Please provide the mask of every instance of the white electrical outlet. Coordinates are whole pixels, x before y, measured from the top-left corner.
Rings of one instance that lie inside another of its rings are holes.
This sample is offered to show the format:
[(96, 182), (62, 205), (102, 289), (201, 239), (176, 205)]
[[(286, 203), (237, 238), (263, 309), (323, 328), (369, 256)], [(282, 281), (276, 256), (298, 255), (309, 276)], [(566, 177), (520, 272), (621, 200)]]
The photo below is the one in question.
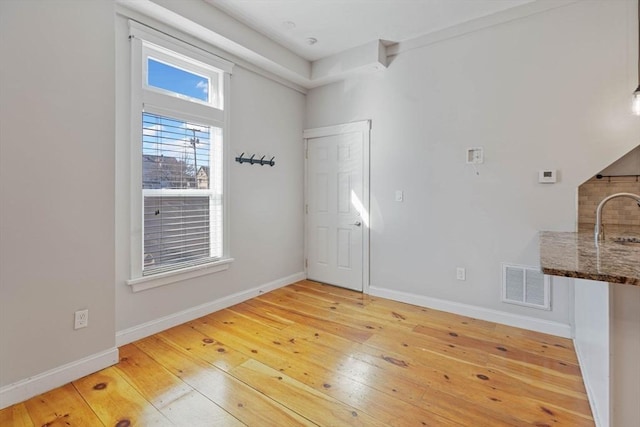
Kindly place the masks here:
[(79, 329), (84, 328), (88, 326), (88, 309), (84, 309), (86, 310), (80, 310), (75, 312), (75, 318), (74, 329)]
[(466, 280), (466, 272), (465, 268), (459, 267), (457, 268), (456, 269), (456, 276), (457, 280), (461, 280), (462, 281)]
[(404, 195), (402, 190), (396, 190), (395, 193), (395, 201), (398, 202), (403, 202), (404, 198)]

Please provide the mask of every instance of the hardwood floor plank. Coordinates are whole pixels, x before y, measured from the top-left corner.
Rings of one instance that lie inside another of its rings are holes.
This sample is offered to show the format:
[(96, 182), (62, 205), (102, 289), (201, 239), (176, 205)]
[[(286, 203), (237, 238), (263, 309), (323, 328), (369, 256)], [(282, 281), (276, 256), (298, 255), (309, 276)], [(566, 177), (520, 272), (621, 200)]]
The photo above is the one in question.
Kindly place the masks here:
[(580, 372), (575, 357), (568, 356), (565, 348), (555, 352), (550, 348), (532, 348), (526, 340), (518, 340), (514, 343), (500, 337), (467, 333), (460, 331), (438, 329), (418, 324), (413, 331), (426, 336), (430, 339), (438, 339), (444, 342), (452, 343), (458, 347), (471, 348), (496, 356), (520, 361), (545, 367), (551, 367), (561, 372), (573, 374)]
[(335, 292), (331, 290), (340, 289), (335, 287), (326, 289), (322, 289), (318, 287), (317, 283), (306, 281), (302, 281), (280, 289), (287, 289), (295, 292), (299, 292), (311, 297), (328, 302), (334, 302), (355, 307), (366, 307), (373, 298), (369, 295), (346, 290), (346, 292)]
[(115, 367), (125, 379), (147, 400), (172, 422), (176, 425), (201, 426), (243, 426), (243, 424), (221, 408), (172, 374), (141, 350), (131, 344), (120, 348), (120, 363)]
[[(474, 341), (472, 347), (500, 356), (510, 355), (520, 355), (525, 358), (529, 353), (545, 357), (544, 361), (549, 362), (549, 358), (554, 359), (554, 363), (560, 361), (576, 366), (577, 360), (570, 341), (566, 340), (564, 345), (559, 344), (549, 345), (543, 342), (538, 342), (514, 334), (510, 335), (498, 334), (490, 328), (484, 327), (480, 328), (466, 327), (463, 323), (457, 322), (438, 321), (437, 316), (429, 316), (428, 320), (423, 314), (420, 325), (416, 320), (410, 323), (414, 328), (415, 332), (422, 333), (433, 338), (440, 338), (445, 341), (461, 341), (456, 337), (464, 337)], [(348, 314), (357, 317), (367, 317), (347, 307)], [(279, 289), (276, 293), (290, 297), (292, 292), (285, 289)], [(387, 313), (385, 309), (385, 314), (393, 313), (394, 317), (403, 319), (406, 315), (392, 311)], [(300, 295), (296, 295), (294, 299), (300, 302), (312, 303)], [(293, 288), (300, 292), (306, 292), (308, 288)], [(515, 353), (509, 353), (509, 348), (516, 349)], [(331, 305), (331, 298), (324, 301)], [(399, 323), (392, 323), (394, 327)], [(444, 315), (445, 319), (451, 316)], [(535, 356), (528, 356), (535, 359)], [(377, 329), (376, 333), (381, 332)]]
[[(415, 362), (404, 354), (395, 353), (387, 351), (384, 352), (366, 345), (360, 345), (358, 349), (351, 352), (350, 355), (354, 362), (367, 366), (367, 376), (373, 387), (384, 390), (389, 393), (424, 409), (464, 425), (473, 425), (478, 421), (477, 414), (482, 414), (482, 419), (492, 426), (505, 425), (517, 425), (516, 418), (507, 413), (499, 413), (488, 409), (483, 405), (465, 400), (463, 396), (446, 393), (446, 389), (442, 387), (441, 382), (449, 376), (448, 371), (456, 372), (459, 365), (456, 361), (446, 358), (441, 362), (447, 371), (434, 369), (430, 364), (438, 356), (428, 355), (422, 363)], [(420, 393), (420, 401), (412, 400), (416, 393)], [(406, 390), (411, 390), (411, 398), (406, 395)]]
[(365, 297), (355, 298), (343, 295), (338, 295), (302, 286), (298, 284), (294, 284), (283, 288), (278, 288), (274, 295), (278, 295), (310, 304), (314, 306), (328, 308), (342, 306), (357, 310), (359, 314), (364, 314), (368, 313), (365, 309), (371, 297)]
[(369, 325), (365, 324), (353, 325), (345, 319), (338, 316), (331, 318), (327, 318), (327, 312), (309, 305), (304, 305), (289, 301), (280, 297), (267, 294), (255, 299), (246, 302), (257, 309), (269, 310), (295, 322), (308, 325), (354, 341), (361, 342), (365, 341), (372, 336), (372, 330), (381, 327), (380, 325)]
[(34, 424), (24, 403), (20, 403), (8, 407), (4, 409), (0, 410), (0, 426), (27, 427), (33, 427)]
[(233, 306), (234, 311), (266, 326), (278, 329), (282, 329), (296, 323), (288, 319), (280, 316), (268, 310), (260, 310), (248, 304), (241, 303)]
[[(574, 408), (585, 409), (585, 407), (588, 412), (588, 404), (586, 405), (586, 401), (583, 396), (578, 393), (578, 395), (568, 396), (564, 394), (560, 393), (555, 393), (551, 391), (548, 396), (554, 399), (563, 403), (570, 408)], [(491, 374), (493, 378), (502, 379), (503, 374), (496, 372), (489, 372), (485, 367), (487, 359), (488, 360), (487, 356), (486, 352), (480, 352), (484, 354), (480, 363), (476, 363), (480, 369), (474, 368), (471, 372), (467, 373), (469, 378), (476, 378), (479, 376), (483, 376), (489, 378), (487, 374)], [(445, 369), (452, 369), (451, 363), (451, 354), (452, 348), (461, 347), (464, 355), (465, 353), (465, 357), (462, 357), (462, 361), (469, 361), (466, 353), (472, 350), (468, 349), (464, 349), (464, 346), (455, 345), (447, 344), (446, 343), (446, 347), (443, 347), (443, 352), (441, 355), (447, 356), (443, 363)], [(517, 384), (520, 382), (516, 380), (516, 386), (509, 391), (518, 391), (520, 386), (527, 387), (531, 390), (535, 398), (536, 393), (540, 391), (539, 387), (534, 387), (529, 384)], [(436, 378), (444, 378), (447, 371), (441, 371), (443, 372), (438, 372)], [(568, 410), (564, 407), (559, 408), (558, 412), (563, 414)], [(487, 343), (475, 340), (482, 343), (484, 347), (488, 347), (492, 343)], [(479, 394), (485, 393), (486, 395), (486, 390), (475, 390)], [(447, 331), (435, 331), (437, 335), (441, 335)], [(434, 338), (429, 336), (429, 342), (432, 343)], [(400, 359), (393, 359), (400, 363), (404, 362)], [(527, 355), (525, 356), (536, 358), (536, 355)], [(382, 331), (376, 331), (376, 334), (382, 334)], [(447, 335), (454, 339), (454, 336), (447, 333)], [(488, 329), (483, 327), (480, 329), (485, 331)], [(386, 342), (387, 340), (383, 336), (382, 338)], [(326, 357), (323, 353), (323, 358), (326, 359)], [(500, 350), (496, 350), (497, 351), (503, 352)], [(556, 362), (554, 361), (547, 361), (550, 362)], [(484, 397), (490, 399), (490, 398), (491, 397)], [(395, 332), (394, 335), (398, 335)], [(475, 362), (479, 362), (476, 359)], [(439, 387), (443, 387), (440, 384)], [(473, 387), (471, 390), (474, 391)], [(468, 396), (465, 397), (468, 399)]]
[(359, 327), (364, 330), (373, 331), (378, 331), (390, 327), (395, 328), (402, 327), (410, 329), (418, 324), (408, 322), (405, 316), (397, 312), (393, 311), (382, 313), (371, 313), (368, 308), (362, 305), (350, 303), (344, 303), (344, 297), (342, 302), (337, 298), (318, 298), (308, 294), (306, 290), (289, 290), (288, 287), (280, 289), (272, 293), (277, 296), (280, 305), (288, 304), (300, 307), (306, 313), (315, 313), (319, 316), (323, 316), (330, 320)]
[[(576, 411), (590, 414), (587, 397), (579, 390), (570, 390), (550, 389), (538, 381), (525, 382), (515, 376), (511, 377), (500, 372), (492, 370), (479, 363), (470, 363), (463, 358), (457, 359), (447, 356), (432, 354), (427, 357), (424, 348), (411, 345), (397, 345), (393, 349), (387, 342), (386, 353), (381, 353), (378, 347), (369, 348), (368, 343), (361, 348), (373, 356), (380, 354), (390, 358), (400, 366), (415, 369), (410, 376), (426, 384), (431, 388), (451, 395), (462, 400), (478, 404), (483, 404), (493, 407), (494, 412), (511, 414), (518, 413), (518, 418), (525, 413), (525, 409), (529, 411), (529, 418), (523, 421), (529, 422), (538, 421), (534, 416), (544, 409), (535, 402), (541, 398), (554, 404), (566, 405), (554, 411), (555, 419), (570, 420), (574, 419), (573, 415)], [(407, 375), (408, 370), (401, 370), (391, 367), (398, 376)], [(583, 425), (583, 419), (577, 419), (577, 425)], [(501, 404), (509, 401), (509, 405)]]
[(546, 334), (539, 332), (500, 324), (496, 324), (495, 328), (496, 332), (500, 334), (517, 336), (552, 346), (564, 346), (568, 345), (569, 347), (574, 348), (571, 340), (562, 337)]
[(261, 328), (255, 329), (258, 324), (243, 316), (239, 315), (230, 309), (225, 309), (189, 323), (193, 328), (206, 336), (210, 336), (217, 342), (223, 343), (232, 349), (241, 353), (246, 357), (259, 359), (268, 358), (274, 361), (291, 363), (291, 356), (297, 357), (299, 354), (286, 334), (277, 329)]
[(576, 365), (578, 360), (571, 340), (513, 327), (482, 321), (435, 310), (416, 308), (420, 310), (427, 310), (429, 316), (422, 316), (419, 327), (414, 331), (429, 334), (429, 330), (440, 330), (483, 340), (495, 343), (497, 346), (518, 348), (519, 350), (550, 357)]
[(96, 415), (87, 405), (81, 396), (71, 383), (28, 400), (24, 403), (35, 426), (86, 426), (91, 425), (102, 426), (103, 424)]
[(425, 321), (438, 323), (444, 326), (450, 325), (463, 330), (472, 330), (494, 332), (497, 325), (494, 323), (446, 312), (399, 302), (381, 298), (373, 298), (367, 308), (369, 312), (378, 314), (381, 316), (391, 314), (395, 317), (404, 318), (405, 321), (412, 325), (423, 324)]
[[(435, 414), (400, 400), (391, 391), (387, 395), (359, 381), (368, 380), (366, 373), (370, 367), (354, 368), (354, 363), (345, 358), (345, 354), (330, 354), (308, 348), (303, 344), (306, 337), (300, 337), (289, 333), (291, 327), (281, 330), (255, 330), (249, 319), (236, 315), (233, 307), (192, 322), (195, 328), (201, 330), (205, 335), (217, 337), (231, 347), (252, 355), (257, 360), (290, 377), (367, 413), (378, 420), (392, 424), (400, 412), (413, 414), (414, 418), (423, 420), (429, 425), (458, 425)], [(336, 366), (346, 363), (345, 369), (364, 374), (356, 378), (345, 377)], [(321, 330), (320, 332), (306, 332), (315, 339), (320, 336), (332, 335)], [(358, 344), (343, 339), (350, 347)], [(407, 425), (415, 425), (415, 420)], [(397, 421), (395, 425), (405, 425)]]
[(360, 411), (310, 387), (282, 373), (254, 360), (249, 360), (232, 370), (232, 374), (237, 378), (247, 383), (255, 384), (258, 390), (277, 401), (286, 402), (288, 407), (306, 418), (319, 425), (384, 426), (367, 414)]
[(226, 372), (245, 362), (249, 357), (235, 350), (224, 343), (202, 332), (195, 327), (193, 322), (184, 324), (159, 333), (158, 336), (174, 344), (178, 347), (222, 370)]
[(393, 334), (388, 335), (382, 334), (376, 334), (363, 343), (369, 346), (383, 350), (390, 350), (402, 354), (406, 353), (418, 356), (428, 353), (449, 359), (462, 361), (479, 366), (485, 366), (490, 356), (483, 351), (472, 348), (459, 346), (451, 342), (441, 340), (421, 334), (417, 334), (411, 331), (395, 330)]
[(245, 424), (251, 426), (295, 426), (300, 425), (309, 426), (314, 424), (288, 408), (266, 396), (245, 383), (217, 368), (203, 361), (190, 357), (190, 355), (158, 337), (151, 337), (136, 342), (135, 345), (151, 356), (155, 360), (202, 394)]
[[(110, 367), (73, 382), (75, 388), (104, 425), (109, 426), (147, 425), (160, 426), (172, 426), (171, 422), (163, 415), (121, 376), (114, 367)], [(81, 425), (93, 425), (89, 423)]]
[(361, 352), (362, 345), (356, 345), (342, 338), (320, 331), (316, 332), (300, 325), (294, 325), (286, 330), (295, 341), (298, 349), (297, 357), (323, 360), (323, 366), (330, 367), (337, 373), (362, 383), (384, 393), (409, 402), (418, 402), (425, 391), (424, 384), (420, 384), (411, 378), (399, 376), (389, 372), (386, 367), (374, 362)]
[[(337, 371), (346, 375), (352, 374), (369, 384), (376, 386), (392, 395), (399, 396), (404, 400), (411, 401), (418, 395), (429, 393), (422, 382), (414, 380), (421, 378), (421, 374), (403, 363), (401, 356), (385, 358), (382, 354), (377, 354), (375, 358), (367, 358), (367, 354), (362, 354), (360, 349), (366, 346), (361, 345), (349, 349), (350, 362), (342, 363), (337, 367)], [(471, 403), (448, 396), (448, 401), (439, 401), (429, 405), (422, 404), (421, 411), (428, 407), (431, 412), (454, 421), (462, 425), (475, 425), (478, 419), (477, 413), (482, 415), (481, 419), (493, 426), (512, 426), (517, 424), (518, 419), (502, 414), (492, 413), (479, 404), (474, 410)], [(348, 340), (326, 333), (305, 330), (305, 326), (297, 324), (285, 330), (290, 331), (298, 330), (302, 332), (295, 338), (297, 343), (315, 339), (319, 345), (331, 347), (339, 351), (345, 351), (346, 344), (339, 342)], [(400, 425), (405, 422), (409, 425), (415, 425), (418, 408), (414, 405), (412, 411), (409, 407), (395, 413), (401, 414), (393, 422), (389, 422), (393, 425)], [(389, 366), (408, 371), (407, 377), (403, 378), (395, 372), (389, 372)], [(321, 353), (322, 360), (329, 360), (325, 354)], [(410, 395), (402, 392), (407, 389), (411, 390)], [(465, 409), (460, 411), (461, 403)]]
[(550, 389), (554, 389), (557, 387), (568, 390), (572, 390), (583, 394), (586, 393), (583, 381), (581, 375), (561, 373), (551, 368), (537, 366), (526, 363), (494, 356), (489, 356), (487, 367), (521, 379), (527, 381), (533, 378), (537, 379), (546, 385)]
[(510, 427), (523, 425), (522, 421), (508, 412), (498, 412), (490, 408), (485, 405), (467, 401), (435, 389), (429, 389), (423, 397), (422, 403), (426, 410), (431, 411), (456, 422), (463, 426), (473, 426)]

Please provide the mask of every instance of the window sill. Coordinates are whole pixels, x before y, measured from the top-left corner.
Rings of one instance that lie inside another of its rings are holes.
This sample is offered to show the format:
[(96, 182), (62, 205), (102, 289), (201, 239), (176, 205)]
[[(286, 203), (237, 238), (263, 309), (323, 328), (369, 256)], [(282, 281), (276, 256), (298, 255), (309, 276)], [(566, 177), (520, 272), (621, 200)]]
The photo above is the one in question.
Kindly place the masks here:
[(230, 265), (234, 260), (233, 258), (228, 258), (205, 264), (198, 265), (178, 270), (161, 273), (150, 276), (145, 276), (128, 280), (125, 282), (132, 287), (133, 292), (137, 292), (154, 288), (205, 275), (223, 271), (228, 269)]

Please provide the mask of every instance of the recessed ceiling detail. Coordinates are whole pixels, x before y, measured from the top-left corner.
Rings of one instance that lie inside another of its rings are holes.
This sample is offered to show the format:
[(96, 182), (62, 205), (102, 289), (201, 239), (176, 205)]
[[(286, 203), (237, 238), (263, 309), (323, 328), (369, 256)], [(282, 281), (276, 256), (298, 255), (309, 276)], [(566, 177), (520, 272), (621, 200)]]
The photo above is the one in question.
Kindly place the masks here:
[(285, 21), (282, 23), (282, 27), (286, 30), (292, 30), (296, 28), (296, 24), (292, 21)]
[[(536, 0), (314, 0), (204, 0), (268, 37), (307, 60), (312, 61), (339, 53), (375, 40), (399, 42), (454, 26), (531, 2)], [(309, 36), (323, 42), (312, 44), (307, 43)]]
[[(147, 16), (179, 30), (208, 44), (216, 52), (231, 54), (233, 60), (267, 77), (304, 93), (309, 89), (341, 80), (351, 76), (383, 70), (389, 66), (390, 59), (415, 49), (557, 8), (564, 7), (581, 0), (297, 0), (199, 0), (188, 2), (169, 0), (115, 0), (118, 6)], [(410, 19), (419, 5), (419, 23)], [(246, 16), (255, 13), (261, 21)], [(316, 44), (308, 44), (309, 39), (317, 40)], [(323, 6), (322, 13), (317, 14), (319, 5)], [(356, 14), (353, 5), (360, 5)], [(265, 9), (266, 4), (274, 7)], [(228, 10), (222, 10), (226, 3)]]

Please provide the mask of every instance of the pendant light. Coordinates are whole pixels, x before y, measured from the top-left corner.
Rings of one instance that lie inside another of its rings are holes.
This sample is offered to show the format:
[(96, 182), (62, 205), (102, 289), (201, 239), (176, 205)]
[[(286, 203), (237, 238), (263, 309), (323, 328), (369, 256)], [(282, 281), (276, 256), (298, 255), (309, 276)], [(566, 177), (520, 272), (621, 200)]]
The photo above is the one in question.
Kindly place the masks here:
[(639, 35), (638, 58), (638, 81), (639, 85), (633, 94), (632, 105), (632, 110), (635, 115), (640, 116), (640, 0), (638, 0), (638, 27), (639, 25), (638, 31)]

